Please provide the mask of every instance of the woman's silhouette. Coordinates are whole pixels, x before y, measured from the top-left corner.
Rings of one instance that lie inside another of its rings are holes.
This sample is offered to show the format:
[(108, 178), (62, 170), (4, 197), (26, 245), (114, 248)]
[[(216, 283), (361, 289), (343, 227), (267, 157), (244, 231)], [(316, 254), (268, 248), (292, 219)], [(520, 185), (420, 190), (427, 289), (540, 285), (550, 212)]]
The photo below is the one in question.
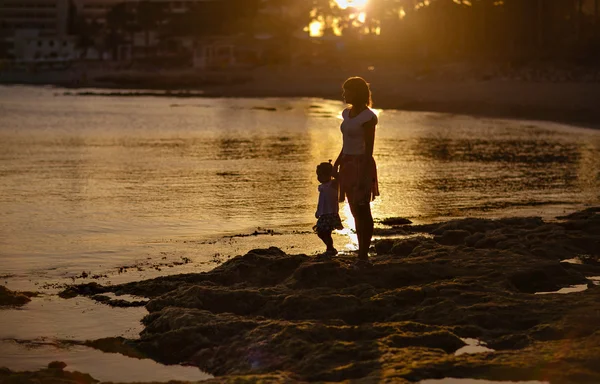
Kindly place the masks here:
[(371, 103), (371, 92), (368, 84), (362, 77), (350, 77), (343, 85), (343, 97), (350, 106), (342, 112), (343, 121), (341, 127), (343, 138), (343, 147), (334, 165), (334, 171), (339, 172), (339, 199), (341, 203), (347, 198), (355, 223), (359, 246), (358, 257), (358, 262), (368, 262), (368, 252), (373, 232), (373, 220), (369, 203), (379, 194), (376, 167), (373, 155), (375, 128), (378, 122), (377, 115), (370, 109)]

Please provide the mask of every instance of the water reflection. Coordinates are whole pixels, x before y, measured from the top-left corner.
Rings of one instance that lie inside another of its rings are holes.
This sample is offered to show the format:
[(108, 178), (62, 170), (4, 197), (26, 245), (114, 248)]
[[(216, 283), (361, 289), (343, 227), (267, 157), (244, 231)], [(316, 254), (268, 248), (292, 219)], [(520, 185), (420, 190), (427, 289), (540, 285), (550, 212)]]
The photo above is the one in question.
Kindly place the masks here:
[(195, 382), (212, 378), (212, 376), (201, 371), (196, 367), (174, 366), (167, 366), (148, 359), (136, 359), (117, 354), (105, 353), (89, 348), (81, 346), (63, 346), (47, 342), (35, 342), (19, 343), (12, 341), (0, 341), (0, 347), (3, 353), (0, 357), (0, 366), (8, 366), (15, 371), (34, 371), (46, 367), (50, 361), (61, 361), (67, 364), (65, 370), (84, 372), (91, 375), (95, 379), (105, 382), (164, 382), (176, 380), (187, 382)]
[[(336, 158), (341, 147), (340, 119), (341, 102), (312, 99), (190, 99), (174, 108), (172, 98), (53, 97), (52, 91), (25, 88), (0, 88), (0, 209), (1, 239), (0, 270), (15, 273), (56, 268), (54, 274), (93, 269), (97, 271), (141, 259), (160, 257), (161, 252), (179, 254), (184, 241), (199, 242), (208, 237), (253, 232), (257, 227), (306, 232), (312, 227), (318, 194), (315, 168), (318, 163)], [(379, 168), (381, 195), (372, 205), (375, 218), (398, 216), (410, 218), (416, 223), (466, 216), (553, 215), (599, 202), (600, 132), (559, 125), (387, 110), (381, 111), (374, 154)], [(354, 228), (346, 205), (341, 205), (345, 227)], [(193, 256), (211, 257), (198, 247)], [(347, 229), (348, 243), (352, 247), (352, 232)], [(320, 249), (297, 249), (309, 253)]]

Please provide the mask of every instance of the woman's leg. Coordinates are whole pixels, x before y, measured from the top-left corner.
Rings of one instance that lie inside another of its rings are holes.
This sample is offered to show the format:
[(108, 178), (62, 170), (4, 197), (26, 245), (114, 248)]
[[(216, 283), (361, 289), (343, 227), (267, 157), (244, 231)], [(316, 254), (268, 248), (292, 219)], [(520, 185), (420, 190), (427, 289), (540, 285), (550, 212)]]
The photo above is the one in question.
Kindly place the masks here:
[(350, 209), (351, 212), (354, 219), (355, 226), (355, 230), (357, 237), (359, 249), (359, 254), (362, 247), (362, 231), (360, 211), (358, 205), (352, 204), (354, 203), (349, 203)]
[(362, 226), (363, 224), (362, 230), (364, 254), (364, 258), (368, 260), (368, 252), (370, 247), (371, 241), (373, 234), (374, 224), (370, 207), (369, 203), (362, 205), (363, 209), (363, 221)]
[(368, 259), (368, 251), (370, 247), (371, 240), (373, 233), (373, 220), (370, 208), (370, 204), (366, 203), (367, 204), (350, 204), (350, 209), (355, 221), (356, 230), (359, 246), (359, 259)]

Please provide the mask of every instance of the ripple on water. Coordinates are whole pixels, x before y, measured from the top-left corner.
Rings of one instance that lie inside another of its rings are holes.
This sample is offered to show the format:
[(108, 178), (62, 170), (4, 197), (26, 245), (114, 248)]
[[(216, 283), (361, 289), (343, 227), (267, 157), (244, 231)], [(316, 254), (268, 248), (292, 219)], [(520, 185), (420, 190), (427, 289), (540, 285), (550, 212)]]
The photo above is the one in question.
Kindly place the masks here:
[(103, 382), (164, 382), (172, 380), (189, 381), (198, 381), (208, 379), (212, 376), (199, 370), (198, 368), (175, 365), (171, 366), (160, 364), (149, 359), (138, 359), (116, 354), (105, 353), (83, 346), (60, 347), (55, 344), (33, 342), (25, 343), (5, 340), (0, 342), (0, 366), (8, 367), (14, 371), (36, 370), (46, 367), (50, 361), (61, 361), (67, 363), (67, 371), (77, 371), (90, 374), (94, 378)]

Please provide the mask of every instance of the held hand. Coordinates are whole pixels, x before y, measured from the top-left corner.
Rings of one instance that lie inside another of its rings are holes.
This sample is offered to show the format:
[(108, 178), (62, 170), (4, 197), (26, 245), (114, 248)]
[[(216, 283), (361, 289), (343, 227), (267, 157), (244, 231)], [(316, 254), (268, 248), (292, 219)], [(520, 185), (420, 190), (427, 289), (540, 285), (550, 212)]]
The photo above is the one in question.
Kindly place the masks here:
[(334, 163), (332, 173), (332, 177), (337, 179), (339, 174), (339, 165), (338, 163)]

